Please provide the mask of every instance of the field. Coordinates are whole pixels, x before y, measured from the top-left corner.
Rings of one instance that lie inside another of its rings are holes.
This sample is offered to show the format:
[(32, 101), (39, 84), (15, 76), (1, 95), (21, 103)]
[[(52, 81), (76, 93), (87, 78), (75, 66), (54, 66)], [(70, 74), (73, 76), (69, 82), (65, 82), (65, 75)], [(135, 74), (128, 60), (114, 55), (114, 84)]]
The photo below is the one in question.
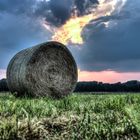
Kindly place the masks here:
[(134, 140), (140, 139), (140, 94), (136, 94), (110, 95), (84, 95), (74, 94), (64, 99), (60, 100), (56, 100), (45, 98), (36, 99), (20, 98), (17, 99), (13, 96), (8, 94), (0, 93), (0, 140), (20, 140), (24, 139), (29, 140), (45, 140), (43, 139), (56, 140), (54, 139), (61, 140), (65, 139), (68, 140), (103, 140), (118, 140), (122, 139), (123, 140), (127, 139)]

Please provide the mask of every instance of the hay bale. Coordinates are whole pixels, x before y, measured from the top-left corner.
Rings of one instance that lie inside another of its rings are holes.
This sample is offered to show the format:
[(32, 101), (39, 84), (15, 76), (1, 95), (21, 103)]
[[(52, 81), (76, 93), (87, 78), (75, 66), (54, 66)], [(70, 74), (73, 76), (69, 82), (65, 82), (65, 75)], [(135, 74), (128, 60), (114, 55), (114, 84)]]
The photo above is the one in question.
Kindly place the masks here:
[(14, 93), (16, 92), (17, 96), (26, 96), (24, 95), (39, 97), (46, 96), (50, 96), (54, 98), (60, 98), (69, 94), (73, 91), (76, 85), (77, 81), (77, 67), (74, 59), (69, 50), (63, 44), (56, 42), (51, 41), (46, 43), (41, 44), (34, 47), (23, 50), (14, 56), (10, 62), (7, 69), (7, 80), (8, 86), (11, 92)]

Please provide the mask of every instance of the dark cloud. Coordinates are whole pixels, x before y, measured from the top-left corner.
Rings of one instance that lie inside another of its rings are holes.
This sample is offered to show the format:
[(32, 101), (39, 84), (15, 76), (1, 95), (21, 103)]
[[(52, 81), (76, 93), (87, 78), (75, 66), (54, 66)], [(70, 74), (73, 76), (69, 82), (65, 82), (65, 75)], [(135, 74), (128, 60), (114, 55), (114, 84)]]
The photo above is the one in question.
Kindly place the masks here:
[(6, 68), (8, 63), (14, 54), (21, 50), (21, 49), (26, 48), (39, 43), (49, 40), (51, 35), (47, 30), (42, 27), (42, 23), (44, 19), (45, 20), (51, 24), (55, 26), (59, 26), (65, 23), (70, 17), (73, 11), (73, 7), (75, 6), (75, 1), (73, 0), (56, 0), (51, 0), (49, 1), (43, 0), (0, 0), (0, 69), (2, 68)]
[(73, 14), (77, 11), (78, 16), (81, 16), (89, 13), (88, 9), (93, 6), (93, 5), (98, 4), (98, 0), (57, 0), (57, 3), (56, 0), (48, 0), (50, 1), (42, 0), (23, 0), (21, 3), (21, 0), (1, 0), (0, 3), (0, 11), (4, 13), (8, 13), (15, 14), (17, 15), (22, 14), (32, 17), (41, 17), (46, 19), (46, 21), (55, 26), (60, 26), (64, 24), (71, 16)]
[[(109, 69), (121, 72), (140, 71), (140, 46), (139, 48), (140, 40), (140, 14), (140, 7), (139, 9), (140, 1), (136, 0), (133, 3), (132, 0), (128, 0), (127, 4), (125, 6), (120, 13), (116, 13), (112, 16), (106, 17), (102, 17), (98, 19), (91, 21), (83, 30), (82, 36), (85, 42), (82, 47), (69, 47), (71, 50), (77, 61), (78, 65), (81, 70), (100, 71)], [(90, 12), (90, 9), (97, 5), (99, 1), (95, 0), (56, 0), (45, 1), (31, 0), (23, 0), (21, 3), (21, 0), (0, 0), (0, 69), (6, 67), (12, 56), (20, 50), (42, 42), (46, 41), (50, 39), (51, 34), (44, 29), (41, 22), (44, 20), (55, 26), (60, 26), (66, 22), (70, 17), (72, 13), (76, 10), (78, 11), (78, 16), (81, 16)], [(109, 26), (107, 27), (107, 22), (109, 22)]]
[(4, 14), (0, 14), (1, 19), (3, 19), (0, 22), (0, 69), (2, 68), (6, 68), (7, 65), (13, 55), (19, 51), (23, 49), (31, 46), (48, 40), (49, 36), (49, 34), (43, 28), (40, 24), (39, 20), (33, 19), (35, 18), (30, 18), (24, 15), (21, 15), (19, 16), (11, 14), (6, 13)]
[(0, 3), (0, 69), (4, 69), (7, 67), (8, 63), (13, 56), (14, 54), (23, 49), (48, 40), (50, 36), (49, 32), (42, 27), (40, 16), (36, 15), (35, 12), (37, 6), (40, 2), (36, 0), (26, 0), (20, 1), (22, 0), (1, 0)]
[(75, 5), (78, 12), (78, 16), (81, 16), (85, 14), (86, 12), (87, 14), (87, 10), (89, 13), (88, 9), (92, 6), (94, 5), (97, 6), (94, 4), (99, 4), (98, 0), (87, 0), (89, 1), (85, 0), (75, 0)]
[(57, 2), (56, 4), (56, 0), (51, 0), (50, 3), (50, 8), (54, 16), (57, 17), (59, 23), (60, 22), (62, 24), (63, 24), (69, 19), (71, 15), (71, 11), (72, 1), (68, 0), (70, 1), (64, 0), (57, 0)]
[[(50, 0), (49, 2), (43, 1), (37, 4), (36, 11), (35, 9), (35, 14), (45, 17), (47, 22), (49, 22), (53, 25), (56, 26), (60, 26), (64, 24), (73, 14), (77, 14), (77, 16), (82, 16), (89, 13), (91, 11), (89, 10), (92, 6), (92, 8), (96, 8), (97, 3), (98, 5), (98, 0), (57, 0), (57, 3), (56, 0)], [(94, 6), (96, 7), (93, 7)]]
[(31, 14), (33, 11), (35, 3), (36, 5), (36, 0), (22, 0), (24, 1), (18, 0), (1, 0), (0, 3), (0, 12), (3, 12), (17, 14), (24, 14), (22, 13), (27, 14)]
[[(139, 6), (140, 3), (139, 0), (135, 1), (136, 3), (130, 4), (133, 2), (129, 0), (125, 7), (123, 9), (121, 13), (122, 14), (118, 14), (108, 17), (103, 17), (94, 21), (93, 21), (88, 25), (87, 25), (83, 31), (83, 37), (85, 41), (85, 45), (80, 48), (80, 52), (78, 48), (72, 48), (73, 53), (74, 53), (77, 60), (80, 65), (78, 66), (83, 70), (88, 70), (92, 71), (92, 70), (96, 71), (111, 70), (122, 72), (124, 72), (129, 71), (127, 72), (136, 71), (140, 71), (140, 15), (138, 14), (140, 9)], [(107, 23), (108, 21), (109, 23), (108, 27), (107, 28), (105, 23)]]

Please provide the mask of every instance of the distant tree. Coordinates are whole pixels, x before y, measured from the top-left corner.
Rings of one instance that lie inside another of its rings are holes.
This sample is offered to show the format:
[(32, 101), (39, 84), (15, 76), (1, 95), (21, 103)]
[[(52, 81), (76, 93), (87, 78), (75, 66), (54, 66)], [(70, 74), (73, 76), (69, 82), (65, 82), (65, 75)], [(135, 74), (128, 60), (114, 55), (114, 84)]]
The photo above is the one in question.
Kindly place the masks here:
[(131, 81), (129, 81), (125, 83), (122, 83), (120, 82), (112, 84), (99, 82), (94, 81), (90, 82), (78, 82), (76, 88), (75, 87), (75, 92), (140, 92), (140, 82), (135, 80)]
[(7, 83), (6, 79), (2, 79), (1, 81), (0, 79), (0, 91), (9, 91), (7, 84)]

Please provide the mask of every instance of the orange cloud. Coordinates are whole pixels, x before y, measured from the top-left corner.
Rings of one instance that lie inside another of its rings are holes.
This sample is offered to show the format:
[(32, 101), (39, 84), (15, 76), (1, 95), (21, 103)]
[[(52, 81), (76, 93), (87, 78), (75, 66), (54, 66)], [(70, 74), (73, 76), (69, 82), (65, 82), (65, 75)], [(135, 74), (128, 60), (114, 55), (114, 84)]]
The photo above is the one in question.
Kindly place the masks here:
[(82, 71), (78, 70), (78, 81), (98, 81), (111, 83), (120, 82), (125, 82), (131, 80), (140, 80), (140, 72), (136, 72), (120, 73), (113, 71), (106, 71), (96, 72)]

